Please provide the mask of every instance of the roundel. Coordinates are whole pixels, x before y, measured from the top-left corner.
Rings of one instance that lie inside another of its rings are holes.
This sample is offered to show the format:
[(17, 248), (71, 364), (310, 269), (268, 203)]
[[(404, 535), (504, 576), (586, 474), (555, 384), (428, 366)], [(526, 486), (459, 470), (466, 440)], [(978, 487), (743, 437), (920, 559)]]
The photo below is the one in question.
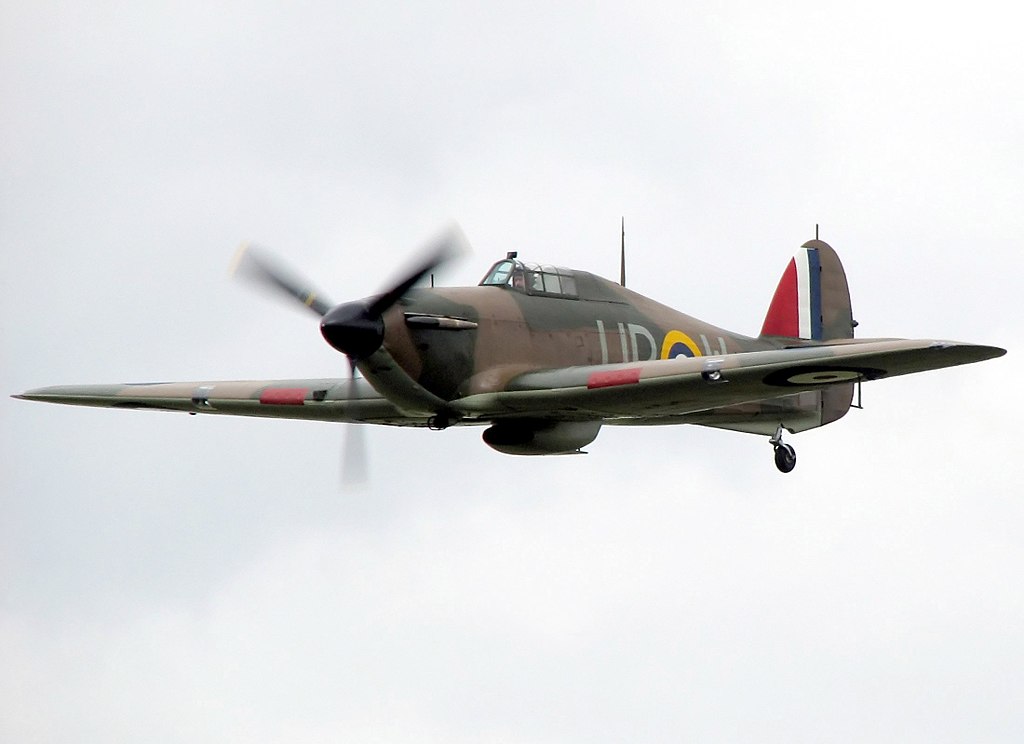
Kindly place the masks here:
[(702, 353), (692, 339), (683, 332), (676, 330), (671, 330), (666, 334), (662, 345), (660, 359), (671, 359), (679, 356), (692, 357), (702, 356)]
[(764, 378), (764, 382), (770, 385), (804, 387), (822, 386), (841, 383), (850, 383), (860, 380), (873, 380), (885, 376), (886, 372), (880, 369), (824, 365), (803, 365), (775, 371), (769, 374)]

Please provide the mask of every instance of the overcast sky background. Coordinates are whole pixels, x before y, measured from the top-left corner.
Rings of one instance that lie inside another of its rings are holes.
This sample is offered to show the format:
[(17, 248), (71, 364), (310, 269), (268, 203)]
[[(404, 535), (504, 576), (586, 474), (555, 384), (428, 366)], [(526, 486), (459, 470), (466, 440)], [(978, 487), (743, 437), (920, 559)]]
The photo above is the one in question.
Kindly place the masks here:
[(344, 376), (345, 361), (323, 342), (311, 317), (229, 281), (226, 266), (241, 239), (269, 244), (340, 302), (383, 288), (427, 236), (456, 218), (476, 251), (445, 270), (439, 282), (472, 285), (503, 253), (617, 276), (619, 217), (625, 217), (632, 288), (723, 327), (756, 334), (783, 266), (818, 223), (847, 266), (859, 335), (962, 339), (1009, 348), (1002, 360), (865, 385), (865, 406), (837, 424), (789, 438), (800, 458), (794, 474), (777, 473), (765, 438), (691, 427), (603, 431), (586, 457), (508, 458), (482, 445), (479, 430), (369, 430), (371, 486), (339, 493), (340, 425), (56, 407), (0, 398), (0, 737), (3, 741), (308, 742), (1019, 741), (1024, 737), (1024, 519), (1020, 389), (1024, 282), (1024, 52), (1004, 3), (558, 3), (198, 3), (0, 3), (0, 393), (59, 383)]

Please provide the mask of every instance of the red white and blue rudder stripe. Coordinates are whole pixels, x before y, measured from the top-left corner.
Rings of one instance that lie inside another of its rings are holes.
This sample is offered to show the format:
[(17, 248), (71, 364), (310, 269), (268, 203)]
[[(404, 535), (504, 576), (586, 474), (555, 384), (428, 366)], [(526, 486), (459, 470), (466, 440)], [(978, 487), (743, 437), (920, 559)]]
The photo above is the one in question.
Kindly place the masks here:
[(818, 249), (803, 246), (790, 261), (777, 287), (761, 330), (761, 336), (778, 336), (811, 340), (823, 340), (821, 265)]

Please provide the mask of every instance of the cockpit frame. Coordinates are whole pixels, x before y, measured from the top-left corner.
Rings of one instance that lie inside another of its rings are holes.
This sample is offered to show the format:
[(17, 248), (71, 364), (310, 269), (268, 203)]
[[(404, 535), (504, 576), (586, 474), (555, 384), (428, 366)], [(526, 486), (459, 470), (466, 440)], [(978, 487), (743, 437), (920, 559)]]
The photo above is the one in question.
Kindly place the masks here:
[(478, 286), (498, 286), (529, 295), (555, 297), (567, 299), (580, 299), (574, 272), (568, 269), (547, 265), (529, 264), (514, 258), (506, 258), (495, 263), (480, 282)]

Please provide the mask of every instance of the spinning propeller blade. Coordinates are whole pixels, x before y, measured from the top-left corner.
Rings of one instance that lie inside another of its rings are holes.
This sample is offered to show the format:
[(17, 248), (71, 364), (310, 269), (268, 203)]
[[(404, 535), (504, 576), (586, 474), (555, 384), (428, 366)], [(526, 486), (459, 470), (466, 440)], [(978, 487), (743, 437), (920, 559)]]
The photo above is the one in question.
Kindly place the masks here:
[(377, 296), (362, 300), (340, 304), (331, 309), (321, 320), (321, 333), (330, 345), (355, 360), (366, 358), (380, 347), (384, 336), (383, 314), (397, 302), (420, 280), (444, 262), (465, 251), (467, 243), (462, 232), (457, 226), (453, 226), (425, 248), (423, 260), (402, 279), (389, 289)]
[(232, 265), (231, 273), (235, 276), (263, 289), (278, 295), (285, 295), (308, 308), (322, 318), (334, 305), (319, 293), (310, 282), (293, 271), (266, 250), (252, 244), (247, 243), (240, 246)]
[(377, 297), (370, 306), (369, 311), (377, 314), (382, 314), (400, 299), (419, 281), (443, 263), (467, 252), (468, 244), (464, 234), (456, 224), (442, 233), (422, 250), (423, 258), (405, 277), (393, 287)]
[[(346, 486), (357, 486), (364, 485), (368, 479), (368, 472), (367, 451), (364, 428), (362, 424), (354, 423), (348, 425), (342, 450), (341, 471), (342, 484)], [(356, 377), (356, 370), (355, 361), (349, 357), (349, 368), (350, 376), (345, 397), (349, 400), (355, 399)]]

